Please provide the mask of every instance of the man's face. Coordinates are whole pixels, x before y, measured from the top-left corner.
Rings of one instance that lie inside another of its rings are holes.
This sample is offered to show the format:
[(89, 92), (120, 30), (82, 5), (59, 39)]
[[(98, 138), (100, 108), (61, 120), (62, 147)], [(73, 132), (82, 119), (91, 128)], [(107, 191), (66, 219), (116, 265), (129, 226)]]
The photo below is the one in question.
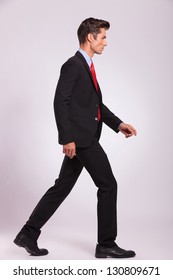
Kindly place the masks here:
[(91, 33), (90, 47), (92, 52), (97, 54), (102, 54), (102, 50), (103, 51), (105, 46), (107, 46), (106, 36), (106, 32), (105, 28), (100, 28), (100, 32), (94, 39), (94, 37)]

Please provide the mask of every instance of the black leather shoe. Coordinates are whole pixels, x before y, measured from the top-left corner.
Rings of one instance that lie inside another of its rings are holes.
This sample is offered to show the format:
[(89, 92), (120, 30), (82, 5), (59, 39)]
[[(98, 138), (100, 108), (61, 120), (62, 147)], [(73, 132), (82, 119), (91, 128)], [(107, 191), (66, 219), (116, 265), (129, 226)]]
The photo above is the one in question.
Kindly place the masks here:
[(31, 254), (33, 256), (39, 256), (46, 255), (48, 254), (48, 250), (46, 249), (39, 249), (36, 241), (35, 241), (28, 237), (24, 234), (20, 232), (16, 237), (14, 240), (14, 242), (17, 246), (25, 248), (27, 252)]
[(114, 258), (127, 258), (134, 257), (136, 255), (134, 251), (130, 250), (125, 250), (121, 248), (116, 244), (112, 247), (111, 248), (100, 246), (102, 245), (97, 244), (96, 248), (95, 257), (98, 258), (105, 258), (109, 257)]

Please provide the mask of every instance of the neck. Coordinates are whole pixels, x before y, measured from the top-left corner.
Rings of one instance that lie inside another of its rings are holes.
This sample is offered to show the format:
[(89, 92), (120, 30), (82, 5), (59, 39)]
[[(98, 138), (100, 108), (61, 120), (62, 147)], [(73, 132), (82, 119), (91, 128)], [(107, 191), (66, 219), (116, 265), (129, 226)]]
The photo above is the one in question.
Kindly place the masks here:
[(80, 48), (87, 53), (90, 58), (92, 58), (94, 55), (94, 53), (91, 49), (88, 44), (80, 44)]

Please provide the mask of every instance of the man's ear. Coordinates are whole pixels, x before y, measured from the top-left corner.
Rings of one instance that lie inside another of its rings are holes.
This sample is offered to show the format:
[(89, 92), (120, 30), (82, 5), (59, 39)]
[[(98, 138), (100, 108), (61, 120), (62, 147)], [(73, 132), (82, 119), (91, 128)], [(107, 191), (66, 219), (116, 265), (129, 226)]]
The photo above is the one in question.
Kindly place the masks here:
[(93, 34), (89, 33), (87, 36), (87, 40), (90, 42), (92, 42), (93, 38)]

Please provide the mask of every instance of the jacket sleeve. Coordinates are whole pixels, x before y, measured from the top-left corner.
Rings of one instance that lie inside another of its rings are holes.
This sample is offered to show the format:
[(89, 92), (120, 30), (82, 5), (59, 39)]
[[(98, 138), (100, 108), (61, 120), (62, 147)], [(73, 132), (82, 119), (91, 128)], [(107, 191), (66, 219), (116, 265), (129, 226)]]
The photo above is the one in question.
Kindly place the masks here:
[(103, 104), (102, 103), (101, 109), (102, 121), (113, 130), (118, 133), (119, 132), (118, 128), (119, 126), (123, 121), (116, 116)]
[(54, 110), (56, 122), (59, 134), (59, 143), (62, 144), (66, 144), (74, 141), (71, 126), (69, 118), (69, 114), (70, 104), (74, 87), (79, 76), (79, 70), (76, 64), (73, 60), (68, 60), (62, 67), (61, 69), (60, 76), (57, 86), (55, 94), (54, 103)]

